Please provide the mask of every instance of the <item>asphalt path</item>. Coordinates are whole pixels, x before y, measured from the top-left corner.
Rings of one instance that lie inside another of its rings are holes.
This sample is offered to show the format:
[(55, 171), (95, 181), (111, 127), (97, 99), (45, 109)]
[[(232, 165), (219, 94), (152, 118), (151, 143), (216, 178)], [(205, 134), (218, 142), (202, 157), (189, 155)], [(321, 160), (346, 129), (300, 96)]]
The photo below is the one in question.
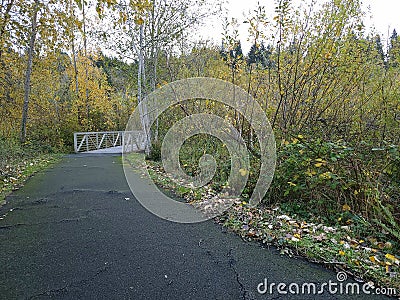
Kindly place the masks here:
[[(161, 219), (144, 209), (130, 191), (125, 179), (120, 156), (116, 155), (68, 155), (58, 164), (30, 179), (24, 187), (7, 198), (7, 204), (0, 209), (0, 299), (382, 299), (375, 295), (353, 295), (343, 292), (329, 293), (326, 285), (323, 294), (279, 294), (276, 285), (285, 282), (287, 292), (289, 283), (297, 283), (300, 288), (306, 283), (315, 283), (317, 287), (330, 281), (337, 283), (336, 273), (301, 259), (295, 259), (280, 255), (276, 248), (265, 249), (259, 243), (245, 242), (237, 236), (211, 221), (193, 224), (180, 224)], [(266, 292), (265, 286), (272, 288)]]

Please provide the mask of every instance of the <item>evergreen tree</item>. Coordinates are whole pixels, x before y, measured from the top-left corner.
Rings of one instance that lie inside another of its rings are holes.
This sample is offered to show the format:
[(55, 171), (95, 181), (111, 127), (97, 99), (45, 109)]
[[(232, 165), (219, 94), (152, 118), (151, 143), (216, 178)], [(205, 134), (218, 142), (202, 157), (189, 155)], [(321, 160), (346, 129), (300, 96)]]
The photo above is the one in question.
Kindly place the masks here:
[(266, 48), (262, 42), (259, 53), (259, 60), (263, 68), (267, 68), (270, 69), (274, 67), (274, 65), (271, 59), (272, 51), (272, 49), (270, 45), (269, 44)]
[(241, 45), (241, 42), (238, 40), (237, 42), (236, 40), (227, 52), (224, 48), (222, 48), (220, 53), (222, 58), (226, 61), (230, 68), (235, 69), (235, 70), (239, 68), (240, 64), (244, 61), (243, 53)]
[(247, 63), (248, 65), (252, 64), (256, 64), (264, 69), (268, 68), (272, 68), (273, 65), (270, 59), (272, 53), (270, 45), (266, 48), (264, 44), (262, 43), (259, 47), (255, 44), (252, 45), (249, 52), (247, 56)]
[(397, 67), (399, 63), (400, 55), (400, 47), (398, 35), (396, 30), (394, 29), (392, 34), (390, 38), (390, 44), (388, 52), (388, 61), (391, 67)]
[(396, 29), (394, 29), (392, 33), (391, 40), (397, 40), (398, 36)]
[(256, 63), (257, 63), (257, 55), (259, 50), (256, 44), (253, 44), (251, 47), (247, 56), (247, 64), (250, 65)]
[(375, 43), (378, 54), (378, 55), (377, 59), (381, 62), (386, 70), (388, 66), (387, 57), (383, 49), (383, 47), (380, 35), (376, 35), (375, 39)]
[(243, 60), (243, 52), (241, 47), (241, 43), (240, 41), (236, 41), (234, 45), (233, 49), (231, 49), (229, 53), (231, 58), (238, 61), (241, 60)]

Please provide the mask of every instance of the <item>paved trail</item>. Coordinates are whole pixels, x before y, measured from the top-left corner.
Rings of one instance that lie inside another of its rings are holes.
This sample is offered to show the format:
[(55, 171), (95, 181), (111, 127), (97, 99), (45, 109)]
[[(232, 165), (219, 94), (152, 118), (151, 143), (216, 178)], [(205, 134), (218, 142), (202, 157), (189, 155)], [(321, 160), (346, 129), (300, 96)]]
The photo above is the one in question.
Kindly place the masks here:
[(255, 243), (247, 243), (210, 221), (197, 224), (179, 224), (166, 221), (151, 214), (136, 201), (128, 188), (123, 172), (120, 157), (113, 155), (69, 155), (61, 163), (29, 180), (25, 187), (8, 198), (8, 203), (0, 209), (0, 268), (0, 299), (186, 299), (374, 299), (379, 297), (329, 295), (281, 295), (277, 293), (260, 295), (256, 286), (267, 277), (269, 282), (299, 283), (336, 281), (336, 274), (321, 267), (302, 260), (280, 256), (276, 249), (264, 249)]

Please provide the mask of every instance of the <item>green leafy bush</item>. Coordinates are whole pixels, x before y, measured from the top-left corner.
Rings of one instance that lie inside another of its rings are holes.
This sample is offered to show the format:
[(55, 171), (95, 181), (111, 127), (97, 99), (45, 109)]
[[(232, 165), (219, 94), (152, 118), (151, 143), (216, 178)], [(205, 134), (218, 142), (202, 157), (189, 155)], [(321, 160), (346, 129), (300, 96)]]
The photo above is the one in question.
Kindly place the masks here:
[[(399, 197), (399, 156), (398, 147), (391, 145), (384, 147), (376, 148), (364, 142), (357, 145), (351, 145), (341, 140), (334, 142), (329, 142), (316, 139), (307, 139), (300, 135), (287, 140), (283, 139), (278, 149), (278, 161), (274, 179), (265, 201), (275, 203), (280, 203), (285, 210), (295, 213), (304, 217), (311, 215), (319, 217), (330, 223), (352, 224), (359, 222), (364, 218), (371, 220), (375, 219), (396, 231), (394, 224), (400, 222), (399, 215), (400, 211), (398, 203)], [(385, 231), (390, 231), (387, 227)]]

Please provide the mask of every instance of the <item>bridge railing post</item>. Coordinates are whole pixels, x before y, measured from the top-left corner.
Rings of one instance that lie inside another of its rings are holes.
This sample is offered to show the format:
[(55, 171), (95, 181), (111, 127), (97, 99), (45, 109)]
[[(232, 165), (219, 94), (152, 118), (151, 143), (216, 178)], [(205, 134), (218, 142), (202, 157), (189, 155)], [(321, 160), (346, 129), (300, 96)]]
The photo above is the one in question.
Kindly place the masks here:
[(78, 153), (78, 144), (77, 137), (78, 133), (74, 133), (74, 149), (75, 153)]

